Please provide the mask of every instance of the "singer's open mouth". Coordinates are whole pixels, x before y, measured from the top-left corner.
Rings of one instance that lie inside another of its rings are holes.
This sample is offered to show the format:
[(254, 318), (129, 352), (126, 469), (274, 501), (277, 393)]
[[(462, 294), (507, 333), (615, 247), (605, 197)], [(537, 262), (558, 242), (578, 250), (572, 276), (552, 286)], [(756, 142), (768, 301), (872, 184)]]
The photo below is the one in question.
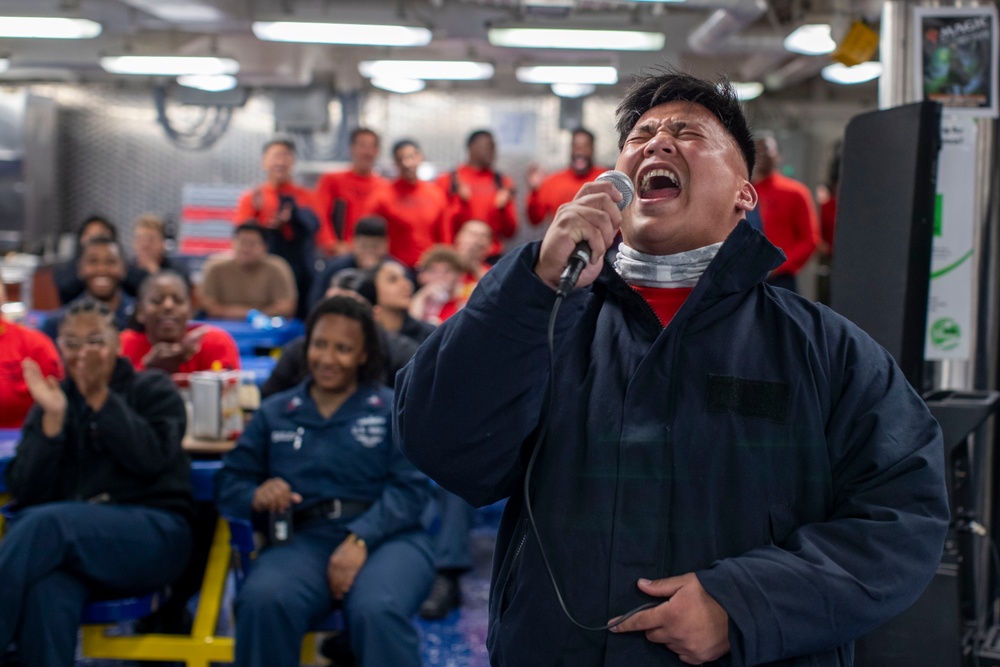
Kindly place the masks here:
[(652, 169), (644, 174), (641, 179), (639, 191), (641, 199), (657, 199), (675, 196), (679, 193), (680, 188), (678, 176), (671, 170), (664, 168)]

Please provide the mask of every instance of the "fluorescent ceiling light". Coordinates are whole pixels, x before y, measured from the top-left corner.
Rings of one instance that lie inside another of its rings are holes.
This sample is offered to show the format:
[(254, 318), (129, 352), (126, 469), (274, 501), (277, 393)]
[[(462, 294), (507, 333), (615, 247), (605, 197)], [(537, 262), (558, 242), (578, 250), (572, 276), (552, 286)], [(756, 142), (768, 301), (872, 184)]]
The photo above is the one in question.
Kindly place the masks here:
[(552, 92), (559, 97), (574, 98), (583, 97), (591, 94), (596, 90), (596, 86), (592, 84), (564, 83), (552, 83), (551, 88)]
[(405, 78), (429, 80), (482, 80), (489, 79), (495, 74), (492, 64), (467, 61), (422, 61), (400, 60), (380, 60), (378, 61), (362, 61), (358, 67), (360, 74), (367, 78)]
[(882, 63), (875, 61), (867, 61), (851, 67), (838, 63), (831, 64), (823, 68), (820, 75), (826, 80), (835, 83), (847, 85), (867, 82), (879, 77), (882, 72)]
[(254, 33), (259, 39), (269, 41), (336, 44), (385, 46), (425, 46), (431, 42), (432, 34), (427, 28), (396, 25), (382, 25), (292, 22), (254, 22), (252, 28)]
[(177, 23), (192, 23), (215, 22), (224, 20), (226, 16), (221, 10), (205, 2), (198, 0), (171, 0), (167, 3), (163, 0), (121, 0), (126, 4), (137, 9), (144, 11), (165, 21)]
[(488, 38), (491, 44), (496, 46), (520, 48), (544, 48), (617, 50), (634, 51), (657, 51), (662, 49), (665, 43), (664, 33), (651, 32), (605, 30), (584, 30), (521, 28), (493, 28), (488, 31)]
[(402, 94), (414, 93), (424, 90), (426, 86), (425, 80), (417, 79), (397, 77), (391, 78), (376, 78), (370, 80), (373, 86), (387, 91)]
[(763, 93), (764, 89), (763, 83), (759, 82), (732, 82), (732, 86), (736, 93), (738, 98), (742, 101), (747, 101), (755, 99)]
[(102, 24), (89, 20), (83, 19), (48, 17), (8, 17), (0, 17), (0, 37), (9, 38), (73, 39), (88, 39), (96, 37), (102, 33)]
[(515, 74), (518, 81), (525, 83), (541, 83), (546, 84), (559, 83), (612, 85), (618, 82), (616, 67), (607, 66), (533, 66), (517, 68)]
[(801, 26), (786, 37), (783, 44), (787, 51), (808, 55), (819, 55), (832, 53), (837, 47), (831, 35), (831, 26), (827, 24), (807, 24)]
[(177, 77), (177, 83), (182, 86), (198, 89), (211, 92), (218, 92), (230, 90), (236, 87), (238, 83), (237, 78), (231, 75), (222, 74), (220, 75), (183, 75)]
[(118, 57), (102, 57), (100, 61), (101, 67), (107, 72), (117, 74), (178, 76), (185, 75), (233, 75), (239, 71), (239, 62), (229, 58), (184, 56), (120, 56)]

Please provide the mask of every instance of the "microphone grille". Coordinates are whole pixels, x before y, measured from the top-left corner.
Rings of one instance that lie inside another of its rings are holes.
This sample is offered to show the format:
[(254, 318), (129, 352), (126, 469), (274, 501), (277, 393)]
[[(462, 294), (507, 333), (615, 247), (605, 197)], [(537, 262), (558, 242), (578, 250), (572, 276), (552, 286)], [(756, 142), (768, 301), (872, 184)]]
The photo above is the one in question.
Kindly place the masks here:
[(617, 204), (619, 209), (623, 210), (630, 205), (634, 197), (635, 193), (633, 185), (629, 177), (620, 171), (614, 170), (609, 170), (599, 175), (596, 180), (603, 180), (610, 181), (615, 188), (621, 193), (623, 197), (622, 201)]

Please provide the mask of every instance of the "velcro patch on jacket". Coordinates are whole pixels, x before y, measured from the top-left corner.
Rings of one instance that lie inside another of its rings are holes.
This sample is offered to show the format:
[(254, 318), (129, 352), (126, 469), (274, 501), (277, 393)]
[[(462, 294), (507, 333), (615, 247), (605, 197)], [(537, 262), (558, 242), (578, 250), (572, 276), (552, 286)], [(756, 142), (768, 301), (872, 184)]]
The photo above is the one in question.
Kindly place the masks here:
[(752, 380), (728, 376), (709, 374), (706, 391), (705, 404), (709, 412), (723, 413), (727, 412), (749, 417), (758, 417), (779, 423), (785, 423), (789, 407), (790, 389), (788, 383)]

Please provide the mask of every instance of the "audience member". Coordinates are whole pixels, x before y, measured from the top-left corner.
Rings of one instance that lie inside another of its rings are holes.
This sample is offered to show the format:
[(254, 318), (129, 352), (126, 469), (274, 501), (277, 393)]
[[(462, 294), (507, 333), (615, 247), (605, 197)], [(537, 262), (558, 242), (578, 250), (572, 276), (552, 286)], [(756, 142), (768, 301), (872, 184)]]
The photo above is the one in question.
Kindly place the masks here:
[[(166, 226), (162, 218), (152, 213), (144, 213), (136, 219), (133, 229), (133, 260), (129, 265), (129, 272), (138, 271), (137, 275), (141, 275), (144, 281), (148, 276), (166, 270), (173, 271), (182, 277), (184, 281), (188, 283), (187, 269), (183, 263), (166, 255)], [(134, 295), (138, 294), (137, 290)]]
[(268, 181), (242, 194), (236, 209), (235, 222), (241, 224), (252, 219), (261, 225), (269, 252), (285, 260), (293, 271), (297, 293), (296, 316), (304, 318), (308, 310), (308, 296), (313, 274), (315, 236), (319, 225), (312, 191), (293, 182), (292, 177), (296, 156), (294, 144), (290, 140), (276, 139), (266, 143), (263, 150), (262, 165)]
[[(81, 223), (77, 230), (74, 258), (61, 264), (54, 269), (53, 275), (60, 303), (65, 305), (82, 295), (85, 291), (85, 285), (78, 273), (79, 259), (83, 249), (90, 240), (97, 237), (103, 237), (114, 241), (118, 241), (118, 232), (116, 226), (103, 217), (94, 215), (87, 218)], [(125, 292), (133, 297), (137, 294), (138, 288), (145, 275), (142, 271), (129, 267), (126, 272), (122, 285)]]
[(466, 304), (461, 295), (460, 285), (466, 268), (461, 257), (453, 248), (446, 246), (435, 246), (428, 250), (421, 259), (418, 282), (421, 286), (413, 297), (410, 308), (410, 314), (416, 319), (436, 326), (461, 309)]
[(172, 374), (207, 370), (240, 369), (239, 349), (230, 334), (212, 325), (190, 323), (191, 303), (188, 286), (180, 275), (172, 271), (164, 271), (148, 277), (141, 286), (136, 311), (136, 319), (144, 328), (144, 332), (124, 331), (121, 335), (122, 355), (128, 358), (136, 369), (158, 368)]
[(572, 131), (570, 166), (566, 169), (547, 176), (536, 165), (528, 169), (527, 178), (530, 191), (527, 204), (528, 219), (532, 225), (546, 224), (552, 220), (559, 206), (572, 200), (584, 184), (595, 180), (605, 170), (594, 165), (594, 135), (588, 130), (581, 127)]
[[(282, 349), (280, 357), (270, 376), (261, 388), (262, 397), (267, 397), (300, 384), (307, 376), (305, 337), (299, 337), (286, 344)], [(393, 385), (396, 373), (405, 365), (417, 350), (419, 343), (403, 335), (387, 331), (380, 326), (376, 325), (381, 354), (384, 361), (381, 382), (389, 387)], [(345, 269), (333, 278), (324, 298), (347, 296), (359, 300), (369, 307), (376, 301), (377, 294), (372, 272), (355, 269)]]
[(461, 284), (461, 297), (467, 300), (471, 294), (472, 289), (491, 267), (487, 261), (491, 237), (489, 227), (480, 221), (473, 220), (465, 223), (458, 232), (454, 242), (454, 246), (464, 264), (464, 271)]
[(359, 126), (350, 133), (350, 155), (351, 167), (347, 170), (321, 175), (316, 185), (315, 196), (320, 223), (317, 239), (317, 246), (327, 255), (348, 253), (351, 249), (357, 223), (366, 200), (376, 189), (388, 185), (389, 181), (376, 173), (374, 167), (380, 148), (380, 138), (373, 130)]
[(73, 301), (61, 323), (57, 342), (65, 360), (67, 379), (60, 383), (28, 358), (23, 363), (24, 380), (36, 404), (27, 417), (16, 455), (6, 471), (7, 486), (22, 510), (0, 545), (0, 651), (16, 639), (21, 665), (74, 665), (77, 632), (86, 601), (97, 593), (138, 594), (168, 585), (180, 575), (189, 557), (192, 495), (188, 460), (180, 446), (185, 427), (185, 406), (168, 377), (160, 372), (135, 372), (128, 360), (118, 357), (120, 339), (105, 305), (89, 299)]
[(503, 240), (513, 237), (517, 230), (517, 220), (513, 181), (494, 168), (496, 149), (494, 138), (490, 131), (482, 129), (471, 132), (467, 140), (467, 162), (453, 171), (442, 174), (435, 180), (439, 186), (449, 197), (449, 224), (446, 241), (451, 239), (464, 222), (472, 219), (485, 221), (491, 228), (493, 234), (490, 255), (499, 255), (503, 250)]
[(32, 396), (27, 389), (22, 369), (22, 360), (31, 359), (38, 365), (43, 376), (51, 376), (61, 381), (63, 375), (63, 368), (61, 360), (52, 340), (41, 332), (4, 320), (2, 308), (6, 299), (5, 286), (0, 278), (0, 428), (20, 428), (33, 402)]
[[(117, 330), (123, 330), (130, 325), (134, 309), (134, 299), (123, 291), (122, 283), (126, 274), (126, 266), (121, 247), (117, 242), (105, 236), (94, 236), (86, 243), (79, 257), (77, 273), (85, 287), (84, 293), (69, 304), (70, 306), (81, 300), (95, 300), (104, 304), (113, 315), (113, 322)], [(58, 334), (62, 314), (46, 319), (41, 329), (54, 340)]]
[(818, 220), (810, 191), (805, 185), (778, 172), (780, 155), (775, 137), (769, 133), (759, 133), (755, 141), (758, 162), (754, 168), (752, 181), (758, 195), (758, 207), (763, 224), (763, 231), (768, 240), (784, 252), (787, 259), (768, 276), (768, 283), (796, 292), (796, 275), (809, 260), (816, 248), (819, 240)]
[(237, 667), (297, 664), (301, 640), (310, 623), (342, 601), (351, 651), (361, 665), (420, 666), (419, 637), (411, 619), (431, 584), (433, 573), (430, 539), (420, 522), (429, 500), (429, 483), (402, 455), (392, 437), (391, 420), (392, 393), (379, 384), (381, 355), (370, 307), (348, 297), (334, 297), (320, 303), (309, 315), (305, 345), (310, 378), (292, 389), (265, 400), (232, 452), (226, 455), (217, 482), (217, 500), (222, 513), (244, 518), (276, 512), (292, 512), (292, 537), (284, 543), (271, 543), (262, 550), (235, 602)]
[(206, 264), (199, 294), (200, 304), (210, 318), (245, 320), (250, 311), (255, 309), (269, 316), (291, 317), (296, 313), (297, 294), (295, 282), (292, 272), (286, 261), (268, 252), (263, 229), (253, 221), (236, 226), (233, 237), (234, 256), (230, 259), (213, 260)]
[(446, 224), (447, 198), (434, 184), (419, 180), (418, 169), (423, 160), (423, 156), (417, 144), (413, 140), (405, 139), (396, 143), (393, 148), (393, 156), (399, 172), (398, 178), (388, 186), (374, 192), (365, 205), (362, 213), (381, 216), (387, 221), (389, 252), (409, 267), (415, 266), (422, 253), (433, 244), (450, 242), (451, 236)]
[(387, 225), (385, 219), (379, 216), (367, 216), (359, 219), (355, 227), (351, 252), (328, 260), (323, 270), (314, 278), (309, 300), (310, 304), (314, 305), (324, 298), (325, 292), (329, 288), (333, 276), (345, 269), (355, 269), (370, 270), (375, 268), (384, 260), (389, 257), (388, 250)]
[(386, 260), (374, 271), (374, 282), (377, 300), (374, 310), (376, 322), (389, 333), (404, 336), (419, 344), (426, 340), (436, 327), (430, 323), (418, 321), (408, 313), (414, 293), (414, 285), (406, 268), (401, 264), (393, 260)]

